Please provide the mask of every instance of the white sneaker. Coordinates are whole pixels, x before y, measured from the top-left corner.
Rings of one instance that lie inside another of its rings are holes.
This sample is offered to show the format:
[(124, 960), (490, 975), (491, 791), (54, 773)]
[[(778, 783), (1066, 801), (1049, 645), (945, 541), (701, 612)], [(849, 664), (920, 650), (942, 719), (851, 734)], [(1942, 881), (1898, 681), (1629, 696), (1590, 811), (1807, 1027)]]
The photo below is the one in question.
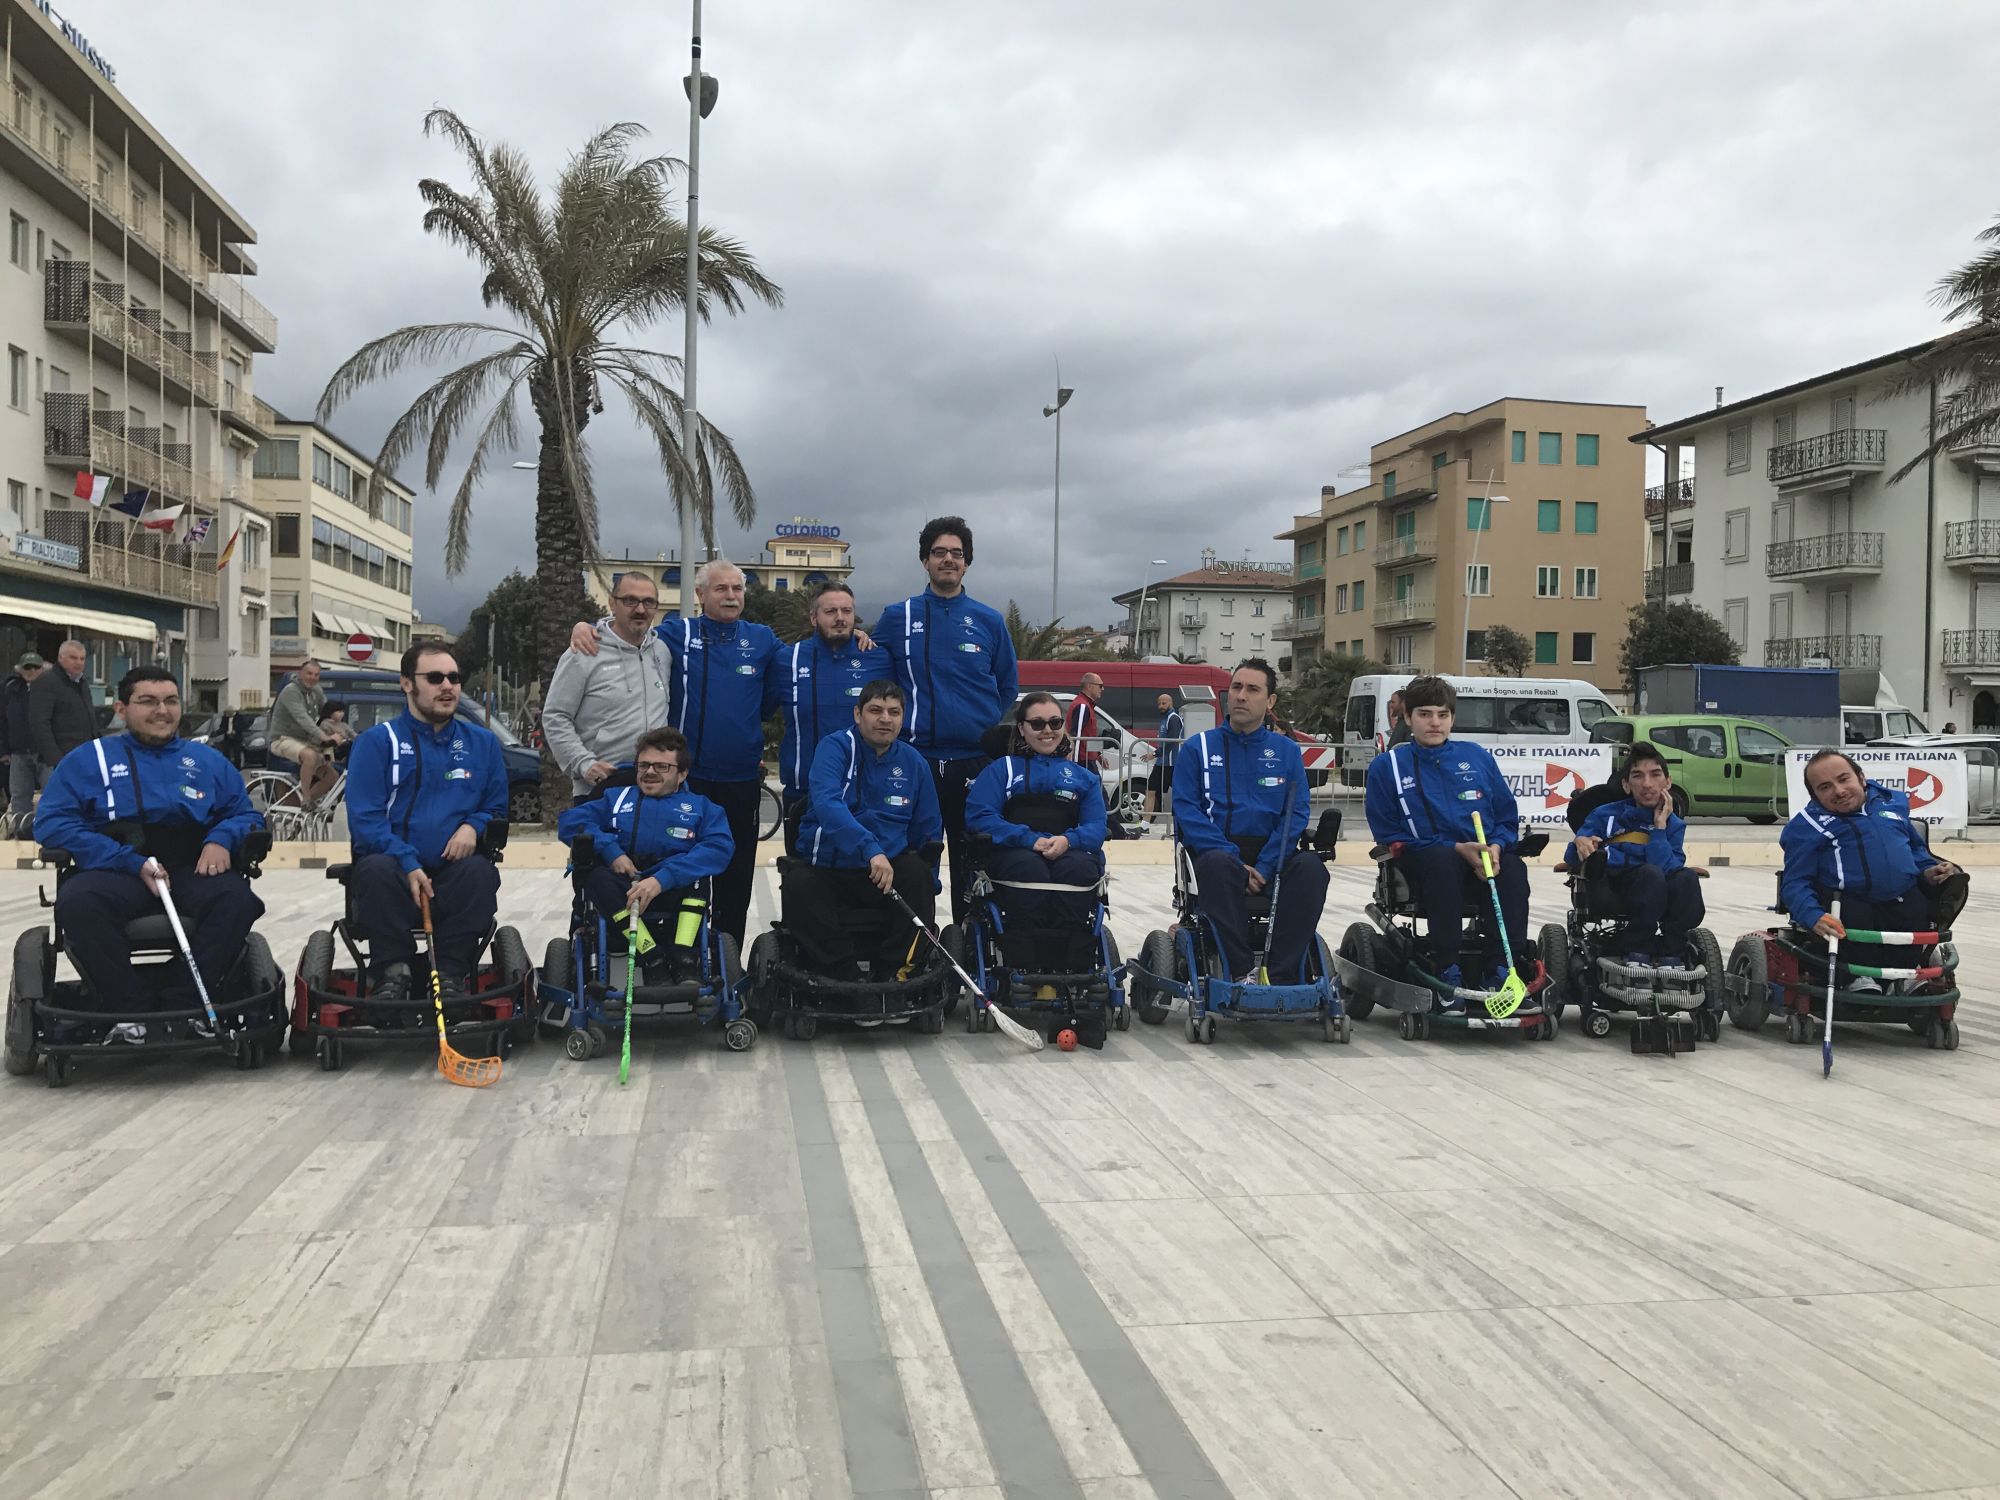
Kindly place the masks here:
[(117, 1042), (132, 1044), (143, 1044), (147, 1036), (146, 1026), (142, 1023), (116, 1023), (107, 1035), (106, 1044)]
[(1882, 986), (1878, 980), (1871, 976), (1857, 976), (1852, 978), (1846, 987), (1849, 993), (1860, 994), (1882, 994)]

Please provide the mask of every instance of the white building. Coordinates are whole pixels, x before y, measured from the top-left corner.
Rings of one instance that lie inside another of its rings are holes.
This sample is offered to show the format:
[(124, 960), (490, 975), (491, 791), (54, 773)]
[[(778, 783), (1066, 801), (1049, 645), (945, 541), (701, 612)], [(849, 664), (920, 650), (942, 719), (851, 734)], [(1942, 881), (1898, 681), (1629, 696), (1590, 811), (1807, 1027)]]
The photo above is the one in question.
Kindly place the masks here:
[(1125, 622), (1117, 628), (1132, 639), (1137, 656), (1170, 655), (1228, 666), (1245, 657), (1264, 656), (1278, 666), (1280, 653), (1289, 654), (1289, 641), (1281, 646), (1277, 629), (1292, 619), (1294, 577), (1290, 562), (1221, 561), (1207, 550), (1198, 569), (1147, 584), (1114, 596), (1113, 602), (1126, 608)]
[[(258, 429), (251, 389), (252, 357), (276, 348), (276, 321), (243, 287), (254, 230), (153, 127), (116, 86), (114, 34), (82, 41), (75, 28), (32, 0), (0, 0), (8, 95), (0, 105), (0, 191), (8, 221), (9, 263), (0, 269), (0, 332), (5, 342), (7, 406), (0, 408), (0, 661), (32, 648), (46, 654), (71, 633), (91, 646), (91, 679), (102, 687), (134, 662), (163, 659), (181, 673), (192, 704), (216, 707), (263, 702), (267, 529), (249, 485)], [(104, 478), (110, 500), (131, 493), (149, 511), (184, 506), (174, 527), (157, 531), (75, 496), (79, 479)], [(217, 566), (232, 535), (239, 542), (220, 573)]]
[(1634, 438), (1663, 450), (1667, 476), (1684, 476), (1647, 493), (1651, 546), (1648, 597), (1689, 598), (1720, 618), (1750, 665), (1821, 665), (1870, 672), (1929, 723), (2000, 725), (2000, 432), (1961, 444), (1893, 485), (1888, 479), (1927, 444), (1932, 396), (1926, 387), (1891, 395), (1928, 342), (1652, 429)]

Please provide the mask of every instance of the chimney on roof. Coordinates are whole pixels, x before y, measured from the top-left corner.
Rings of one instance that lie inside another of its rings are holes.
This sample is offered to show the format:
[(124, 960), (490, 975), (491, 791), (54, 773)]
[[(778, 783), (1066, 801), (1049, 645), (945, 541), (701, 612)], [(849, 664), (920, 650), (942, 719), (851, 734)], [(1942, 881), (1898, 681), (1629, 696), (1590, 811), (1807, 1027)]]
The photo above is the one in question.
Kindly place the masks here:
[(1720, 385), (1715, 386), (1715, 404), (1718, 409), (1724, 404), (1724, 387)]

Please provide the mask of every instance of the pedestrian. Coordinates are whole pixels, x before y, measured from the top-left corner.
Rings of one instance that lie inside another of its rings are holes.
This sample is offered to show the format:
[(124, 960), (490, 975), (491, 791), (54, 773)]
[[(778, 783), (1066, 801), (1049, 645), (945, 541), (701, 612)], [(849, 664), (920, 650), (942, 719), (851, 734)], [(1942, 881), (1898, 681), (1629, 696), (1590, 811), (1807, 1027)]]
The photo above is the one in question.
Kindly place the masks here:
[(1959, 733), (1956, 724), (1952, 721), (1948, 721), (1944, 724), (1942, 732), (1947, 735)]
[(889, 651), (909, 703), (902, 735), (921, 752), (932, 772), (949, 852), (954, 922), (965, 920), (971, 861), (965, 833), (965, 802), (970, 785), (991, 761), (982, 748), (983, 737), (1011, 710), (1018, 692), (1018, 670), (1012, 638), (1002, 614), (964, 593), (963, 580), (974, 558), (972, 528), (959, 516), (934, 517), (920, 532), (918, 555), (930, 581), (922, 592), (887, 608), (877, 624), (873, 639)]
[(1399, 689), (1391, 693), (1387, 706), (1389, 729), (1386, 748), (1393, 748), (1411, 739), (1411, 731), (1405, 694)]
[(29, 723), (31, 740), (43, 783), (68, 752), (97, 737), (95, 711), (91, 691), (85, 677), (89, 657), (83, 643), (73, 639), (64, 641), (57, 650), (56, 670), (41, 672), (29, 691)]
[(624, 768), (634, 763), (639, 736), (667, 724), (671, 650), (655, 630), (659, 605), (657, 585), (649, 574), (629, 570), (618, 577), (611, 600), (611, 616), (592, 627), (588, 651), (572, 645), (557, 662), (544, 699), (542, 726), (555, 760), (570, 775), (575, 798), (594, 796)]
[(47, 778), (40, 770), (34, 748), (28, 711), (30, 686), (46, 667), (42, 656), (29, 650), (18, 658), (15, 669), (0, 686), (0, 753), (4, 753), (8, 769), (8, 808), (19, 830), (32, 813), (36, 794)]
[(1167, 691), (1158, 695), (1156, 706), (1160, 715), (1156, 736), (1156, 749), (1154, 765), (1149, 775), (1146, 806), (1149, 820), (1157, 813), (1162, 799), (1171, 800), (1175, 758), (1180, 744), (1186, 737), (1185, 721), (1176, 707), (1173, 695)]
[(820, 587), (808, 608), (813, 634), (793, 645), (781, 647), (772, 667), (785, 720), (778, 761), (783, 791), (785, 848), (789, 855), (797, 856), (799, 831), (809, 798), (809, 779), (815, 753), (822, 738), (853, 728), (853, 711), (867, 682), (891, 677), (894, 669), (886, 650), (865, 643), (866, 639), (857, 629), (853, 590), (845, 582), (831, 581)]
[(1104, 692), (1103, 678), (1094, 672), (1087, 672), (1081, 679), (1078, 693), (1065, 712), (1064, 732), (1071, 742), (1071, 758), (1087, 769), (1096, 770), (1101, 762), (1098, 720), (1098, 703)]
[(309, 807), (330, 789), (337, 774), (329, 754), (333, 741), (320, 727), (327, 708), (327, 692), (320, 684), (322, 668), (318, 660), (308, 659), (278, 693), (272, 705), (267, 731), (267, 754), (272, 757), (297, 763), (302, 801)]

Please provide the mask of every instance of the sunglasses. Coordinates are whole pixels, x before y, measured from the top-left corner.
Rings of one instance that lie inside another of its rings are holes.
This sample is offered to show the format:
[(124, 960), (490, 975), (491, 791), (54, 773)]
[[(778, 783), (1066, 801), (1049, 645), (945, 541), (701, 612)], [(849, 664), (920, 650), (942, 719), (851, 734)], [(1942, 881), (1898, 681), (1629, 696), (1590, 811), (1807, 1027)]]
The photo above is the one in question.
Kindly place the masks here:
[(677, 762), (638, 762), (635, 767), (638, 776), (659, 775), (680, 771), (683, 767)]
[(1023, 721), (1028, 728), (1040, 731), (1049, 731), (1060, 730), (1063, 726), (1064, 720), (1060, 717), (1048, 718), (1032, 717)]
[(448, 682), (453, 685), (461, 685), (464, 680), (464, 674), (457, 672), (448, 672), (432, 670), (416, 674), (417, 678), (434, 687), (443, 685)]

